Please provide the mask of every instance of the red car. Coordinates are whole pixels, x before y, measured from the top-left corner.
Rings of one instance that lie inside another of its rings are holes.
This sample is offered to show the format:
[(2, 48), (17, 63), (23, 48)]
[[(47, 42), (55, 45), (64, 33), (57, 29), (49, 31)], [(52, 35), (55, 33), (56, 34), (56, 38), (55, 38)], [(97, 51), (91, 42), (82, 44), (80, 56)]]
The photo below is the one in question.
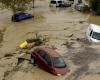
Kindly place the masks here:
[(69, 68), (68, 70), (67, 66), (64, 61), (62, 57), (55, 51), (49, 48), (39, 47), (40, 48), (36, 48), (31, 54), (31, 58), (30, 61), (32, 64), (38, 64), (39, 67), (46, 71), (58, 76), (61, 75), (65, 75), (68, 71), (69, 73)]

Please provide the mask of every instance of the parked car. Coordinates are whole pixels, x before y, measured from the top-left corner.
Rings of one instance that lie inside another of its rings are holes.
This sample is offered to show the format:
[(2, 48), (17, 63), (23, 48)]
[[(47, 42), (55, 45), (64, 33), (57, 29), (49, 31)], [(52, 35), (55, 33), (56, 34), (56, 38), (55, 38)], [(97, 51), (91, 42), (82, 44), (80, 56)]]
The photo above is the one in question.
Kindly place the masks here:
[(81, 11), (83, 10), (84, 4), (75, 4), (75, 6), (74, 6), (76, 10)]
[(49, 6), (52, 7), (70, 7), (72, 3), (68, 2), (66, 2), (63, 0), (51, 0)]
[(90, 24), (88, 28), (87, 32), (86, 36), (87, 34), (87, 39), (91, 42), (100, 42), (100, 26), (94, 24)]
[(29, 19), (34, 17), (30, 14), (21, 12), (19, 13), (17, 13), (12, 16), (12, 21), (17, 22), (28, 19)]
[(57, 76), (61, 75), (65, 75), (68, 71), (69, 73), (69, 70), (66, 64), (63, 59), (60, 55), (58, 55), (60, 54), (55, 51), (49, 48), (39, 47), (40, 48), (36, 48), (33, 52), (32, 50), (30, 62), (33, 64), (38, 64), (38, 66), (46, 71), (55, 75), (59, 75)]
[(76, 4), (74, 4), (74, 8), (79, 11), (85, 12), (86, 11), (90, 11), (90, 10), (89, 6), (84, 4), (85, 3), (79, 3), (81, 4), (78, 3)]

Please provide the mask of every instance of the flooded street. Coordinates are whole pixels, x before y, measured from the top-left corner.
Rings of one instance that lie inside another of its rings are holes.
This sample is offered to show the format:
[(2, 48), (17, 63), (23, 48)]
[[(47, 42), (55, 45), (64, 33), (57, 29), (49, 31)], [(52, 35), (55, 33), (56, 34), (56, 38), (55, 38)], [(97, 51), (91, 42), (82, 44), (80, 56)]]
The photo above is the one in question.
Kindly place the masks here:
[(89, 22), (92, 23), (99, 25), (100, 25), (100, 16), (96, 16), (91, 14), (89, 18)]
[[(74, 10), (71, 8), (50, 8), (49, 5), (49, 1), (47, 0), (36, 0), (35, 3), (35, 8), (29, 11), (29, 12), (35, 16), (35, 18), (33, 19), (28, 20), (20, 22), (11, 22), (10, 18), (11, 18), (12, 13), (11, 12), (6, 10), (0, 11), (0, 72), (0, 80), (93, 80), (90, 78), (92, 75), (94, 79), (92, 79), (100, 80), (100, 49), (100, 45), (98, 46), (90, 44), (85, 43), (86, 33), (87, 28), (91, 22), (92, 23), (99, 25), (100, 25), (100, 17), (92, 15), (93, 14), (84, 14)], [(49, 40), (45, 44), (45, 46), (50, 46), (48, 47), (56, 48), (55, 50), (59, 52), (64, 58), (65, 62), (67, 63), (70, 70), (70, 72), (63, 76), (55, 76), (49, 73), (44, 71), (36, 66), (29, 64), (29, 61), (24, 61), (18, 66), (16, 66), (17, 61), (16, 56), (18, 56), (20, 51), (19, 50), (19, 44), (29, 38), (33, 38), (34, 37), (36, 33), (37, 33), (43, 36), (47, 36)], [(13, 55), (9, 57), (5, 57), (6, 54), (10, 54)], [(94, 78), (95, 77), (96, 75), (96, 78)]]

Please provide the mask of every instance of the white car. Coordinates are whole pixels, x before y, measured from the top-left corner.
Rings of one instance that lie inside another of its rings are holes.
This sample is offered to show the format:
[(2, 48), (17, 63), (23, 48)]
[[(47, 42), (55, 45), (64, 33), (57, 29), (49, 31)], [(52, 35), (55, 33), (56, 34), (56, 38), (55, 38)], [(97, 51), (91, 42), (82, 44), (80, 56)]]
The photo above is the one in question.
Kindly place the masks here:
[(52, 7), (69, 7), (73, 4), (70, 2), (66, 2), (63, 0), (51, 0), (49, 6)]
[(100, 26), (94, 24), (90, 24), (88, 28), (87, 33), (86, 35), (89, 41), (92, 42), (100, 42)]

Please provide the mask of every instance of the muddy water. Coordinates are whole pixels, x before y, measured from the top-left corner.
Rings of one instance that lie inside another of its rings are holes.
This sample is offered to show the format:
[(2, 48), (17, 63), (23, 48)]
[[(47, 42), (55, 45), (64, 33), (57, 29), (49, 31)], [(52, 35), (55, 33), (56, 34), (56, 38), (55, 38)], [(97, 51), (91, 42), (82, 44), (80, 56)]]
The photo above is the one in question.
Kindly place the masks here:
[[(10, 20), (11, 15), (12, 15), (10, 11), (1, 11), (0, 18), (0, 28), (1, 30), (5, 29), (5, 31), (3, 33), (3, 40), (1, 44), (0, 42), (0, 46), (2, 43), (2, 47), (0, 49), (0, 56), (1, 58), (4, 54), (9, 53), (15, 52), (19, 45), (21, 43), (27, 39), (28, 38), (33, 38), (34, 34), (34, 33), (38, 33), (42, 35), (48, 35), (51, 41), (47, 43), (50, 45), (52, 45), (56, 47), (58, 52), (59, 52), (63, 53), (61, 55), (66, 53), (67, 51), (68, 53), (68, 49), (63, 46), (63, 44), (65, 41), (76, 40), (76, 38), (84, 38), (85, 36), (85, 32), (89, 24), (88, 22), (93, 23), (99, 24), (100, 22), (99, 17), (96, 17), (92, 15), (88, 14), (83, 14), (79, 12), (72, 10), (74, 9), (68, 8), (63, 8), (65, 9), (59, 8), (48, 8), (49, 2), (48, 0), (36, 0), (35, 5), (36, 6), (35, 9), (30, 11), (35, 17), (36, 18), (24, 21), (17, 23), (12, 23)], [(33, 70), (28, 73), (22, 72), (14, 72), (16, 73), (11, 76), (13, 76), (12, 79), (9, 75), (9, 80), (24, 80), (28, 79), (28, 76), (30, 80), (65, 80), (67, 76), (71, 74), (76, 68), (76, 65), (73, 64), (73, 62), (66, 59), (65, 59), (67, 63), (68, 61), (70, 62), (69, 67), (70, 65), (71, 72), (69, 73), (64, 76), (58, 76), (60, 77), (54, 76), (42, 70), (37, 67), (32, 69)], [(74, 46), (78, 48), (79, 45), (76, 45)], [(72, 35), (72, 37), (68, 37), (71, 35)], [(20, 73), (21, 75), (18, 74)], [(28, 65), (27, 63), (26, 65)]]
[(90, 14), (89, 18), (89, 22), (95, 24), (100, 25), (100, 16), (95, 16), (97, 15)]
[[(48, 0), (38, 0), (35, 2), (36, 6), (35, 9), (30, 11), (30, 13), (32, 13), (35, 17), (35, 18), (30, 20), (24, 21), (17, 23), (12, 23), (10, 20), (11, 15), (12, 15), (10, 11), (5, 11), (5, 10), (0, 14), (1, 18), (0, 22), (1, 24), (0, 28), (3, 29), (1, 28), (6, 28), (6, 30), (4, 34), (3, 39), (4, 40), (2, 44), (2, 48), (1, 46), (0, 51), (2, 54), (9, 53), (16, 50), (16, 46), (17, 48), (20, 43), (22, 43), (26, 39), (31, 36), (31, 38), (33, 34), (29, 34), (27, 33), (32, 33), (39, 32), (39, 33), (44, 35), (46, 34), (50, 36), (50, 37), (52, 36), (54, 38), (58, 36), (58, 38), (60, 34), (61, 38), (65, 38), (63, 37), (68, 35), (66, 34), (75, 34), (74, 37), (78, 35), (78, 30), (83, 36), (84, 34), (83, 28), (84, 29), (86, 28), (83, 26), (87, 26), (88, 25), (87, 21), (88, 15), (82, 14), (76, 11), (72, 11), (74, 10), (67, 8), (69, 9), (62, 9), (50, 8), (48, 7), (49, 3)], [(80, 20), (83, 24), (79, 24)], [(82, 37), (81, 34), (80, 37)], [(4, 19), (3, 17), (4, 15)], [(1, 54), (0, 56), (2, 56)], [(79, 27), (80, 26), (82, 27)], [(71, 32), (73, 33), (70, 33)], [(27, 34), (29, 35), (26, 35)]]

